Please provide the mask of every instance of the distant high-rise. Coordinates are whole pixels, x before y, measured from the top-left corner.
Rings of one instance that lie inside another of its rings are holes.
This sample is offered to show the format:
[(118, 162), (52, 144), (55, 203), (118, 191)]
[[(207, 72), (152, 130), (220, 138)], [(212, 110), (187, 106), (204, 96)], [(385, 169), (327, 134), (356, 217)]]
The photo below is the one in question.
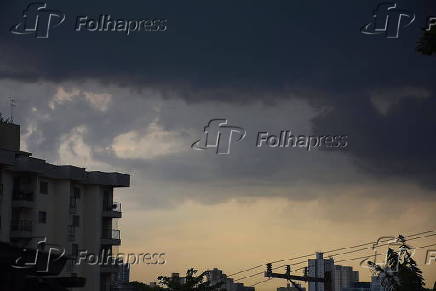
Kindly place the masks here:
[(341, 288), (346, 288), (351, 287), (351, 283), (353, 282), (353, 272), (352, 267), (348, 266), (342, 266), (341, 269)]
[[(310, 277), (325, 278), (326, 272), (329, 272), (332, 279), (332, 286), (333, 284), (333, 277), (334, 263), (333, 259), (329, 258), (330, 259), (324, 259), (323, 254), (324, 253), (318, 252), (316, 254), (316, 259), (308, 259), (308, 274)], [(325, 291), (324, 282), (309, 282), (308, 287), (309, 291)]]
[[(326, 274), (330, 275), (331, 281), (331, 290), (336, 291), (342, 291), (346, 288), (352, 288), (354, 283), (359, 281), (359, 272), (353, 270), (352, 266), (347, 266), (335, 265), (333, 258), (324, 259), (323, 253), (317, 252), (316, 255), (316, 259), (308, 259), (308, 276), (313, 277), (321, 278), (325, 278)], [(309, 291), (323, 291), (326, 289), (323, 282), (308, 282)]]
[(353, 271), (352, 267), (351, 266), (347, 266), (335, 265), (334, 267), (334, 271), (332, 276), (333, 280), (334, 291), (342, 291), (342, 289), (346, 288), (350, 288), (354, 285), (352, 284), (359, 281), (359, 272), (357, 271)]
[(128, 284), (130, 280), (130, 264), (126, 263), (121, 262), (123, 261), (118, 261), (118, 263), (116, 266), (117, 270), (113, 279), (112, 288), (115, 291), (121, 291), (128, 290), (131, 288), (128, 288)]

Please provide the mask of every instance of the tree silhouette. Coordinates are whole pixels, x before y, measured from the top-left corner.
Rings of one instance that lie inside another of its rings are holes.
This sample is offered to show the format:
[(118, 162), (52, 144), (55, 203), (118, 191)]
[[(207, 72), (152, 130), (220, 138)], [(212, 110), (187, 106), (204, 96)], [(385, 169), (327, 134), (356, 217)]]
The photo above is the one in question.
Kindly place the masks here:
[(380, 280), (382, 285), (386, 291), (420, 291), (424, 290), (424, 280), (422, 274), (422, 272), (417, 265), (416, 261), (412, 257), (412, 248), (408, 245), (406, 243), (404, 236), (400, 235), (397, 239), (397, 243), (400, 243), (398, 251), (388, 247), (387, 255), (387, 259), (384, 266), (380, 266), (373, 262), (367, 262), (373, 274), (377, 276)]
[(158, 291), (164, 289), (158, 286), (151, 286), (141, 282), (135, 281), (133, 281), (128, 283), (129, 287), (131, 287), (136, 291), (136, 290), (141, 291)]
[(197, 270), (192, 268), (187, 270), (185, 278), (181, 278), (177, 276), (166, 277), (164, 276), (159, 276), (158, 279), (161, 285), (163, 285), (165, 289), (173, 290), (192, 291), (190, 290), (202, 291), (223, 290), (221, 287), (224, 282), (219, 282), (215, 284), (211, 285), (205, 278), (207, 273), (207, 271), (200, 274), (200, 275), (196, 276)]

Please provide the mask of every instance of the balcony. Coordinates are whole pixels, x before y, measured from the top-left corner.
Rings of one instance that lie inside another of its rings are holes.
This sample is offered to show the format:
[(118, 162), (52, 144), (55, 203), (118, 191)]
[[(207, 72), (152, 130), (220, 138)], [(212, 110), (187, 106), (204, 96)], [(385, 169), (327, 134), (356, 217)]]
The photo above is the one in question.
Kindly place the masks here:
[(13, 220), (11, 223), (11, 231), (10, 236), (14, 238), (30, 238), (32, 235), (32, 221), (30, 220)]
[(111, 229), (103, 229), (102, 232), (101, 244), (104, 245), (119, 245), (121, 244), (120, 231), (121, 230)]
[(117, 218), (121, 218), (122, 216), (121, 207), (121, 203), (119, 202), (107, 203), (109, 202), (104, 202), (103, 205), (103, 210), (102, 214), (104, 217)]
[(12, 207), (18, 207), (29, 208), (33, 208), (34, 206), (34, 196), (33, 192), (29, 192), (27, 193), (19, 191), (14, 191), (12, 197)]

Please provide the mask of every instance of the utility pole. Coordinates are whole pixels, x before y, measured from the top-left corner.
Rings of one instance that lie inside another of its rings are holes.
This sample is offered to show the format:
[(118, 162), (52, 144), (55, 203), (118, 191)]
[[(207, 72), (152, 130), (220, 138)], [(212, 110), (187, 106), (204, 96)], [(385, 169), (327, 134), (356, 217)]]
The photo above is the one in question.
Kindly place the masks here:
[(273, 264), (269, 263), (265, 265), (267, 269), (265, 273), (265, 277), (272, 278), (278, 278), (285, 279), (291, 282), (294, 286), (295, 287), (301, 291), (301, 290), (293, 281), (293, 280), (306, 282), (317, 282), (324, 283), (324, 290), (327, 291), (332, 291), (331, 276), (331, 272), (325, 272), (324, 277), (325, 278), (314, 277), (308, 276), (307, 273), (307, 269), (306, 267), (304, 276), (291, 275), (291, 270), (290, 265), (286, 265), (286, 271), (284, 274), (272, 272), (272, 265)]

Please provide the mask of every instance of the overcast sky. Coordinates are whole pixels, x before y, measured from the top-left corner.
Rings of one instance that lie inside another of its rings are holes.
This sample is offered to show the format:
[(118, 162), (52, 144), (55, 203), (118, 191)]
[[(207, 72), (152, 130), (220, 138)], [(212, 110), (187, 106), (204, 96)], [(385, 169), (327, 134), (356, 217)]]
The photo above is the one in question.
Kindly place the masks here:
[[(0, 112), (9, 116), (9, 95), (16, 99), (15, 119), (21, 126), (22, 148), (52, 163), (71, 164), (94, 170), (117, 171), (131, 174), (132, 187), (118, 191), (115, 195), (123, 204), (123, 218), (120, 222), (123, 241), (121, 250), (138, 252), (159, 250), (167, 253), (168, 263), (161, 267), (140, 266), (134, 268), (133, 280), (154, 281), (159, 274), (183, 271), (192, 266), (202, 269), (218, 266), (228, 273), (269, 260), (373, 240), (382, 235), (435, 230), (436, 151), (432, 148), (436, 141), (436, 82), (436, 58), (419, 54), (414, 50), (427, 16), (436, 15), (435, 1), (397, 1), (399, 6), (417, 14), (416, 23), (402, 31), (399, 39), (362, 35), (359, 29), (370, 20), (378, 1), (291, 1), (262, 1), (179, 1), (175, 3), (168, 1), (48, 1), (48, 7), (66, 13), (65, 23), (51, 30), (48, 40), (10, 34), (9, 28), (21, 21), (27, 1), (4, 1), (0, 3)], [(257, 131), (264, 131), (279, 134), (281, 129), (304, 135), (348, 135), (349, 147), (344, 151), (306, 151), (302, 149), (260, 149), (255, 146)], [(76, 16), (83, 15), (96, 18), (103, 13), (122, 19), (166, 18), (168, 30), (164, 32), (137, 32), (128, 36), (118, 32), (74, 32)], [(247, 139), (232, 145), (230, 156), (217, 155), (212, 151), (193, 151), (190, 145), (201, 137), (203, 128), (212, 118), (227, 118), (230, 124), (245, 128)], [(423, 267), (428, 280), (434, 281), (435, 268)], [(275, 281), (258, 287), (271, 290), (285, 282)], [(255, 278), (244, 282), (248, 284), (256, 282)]]

